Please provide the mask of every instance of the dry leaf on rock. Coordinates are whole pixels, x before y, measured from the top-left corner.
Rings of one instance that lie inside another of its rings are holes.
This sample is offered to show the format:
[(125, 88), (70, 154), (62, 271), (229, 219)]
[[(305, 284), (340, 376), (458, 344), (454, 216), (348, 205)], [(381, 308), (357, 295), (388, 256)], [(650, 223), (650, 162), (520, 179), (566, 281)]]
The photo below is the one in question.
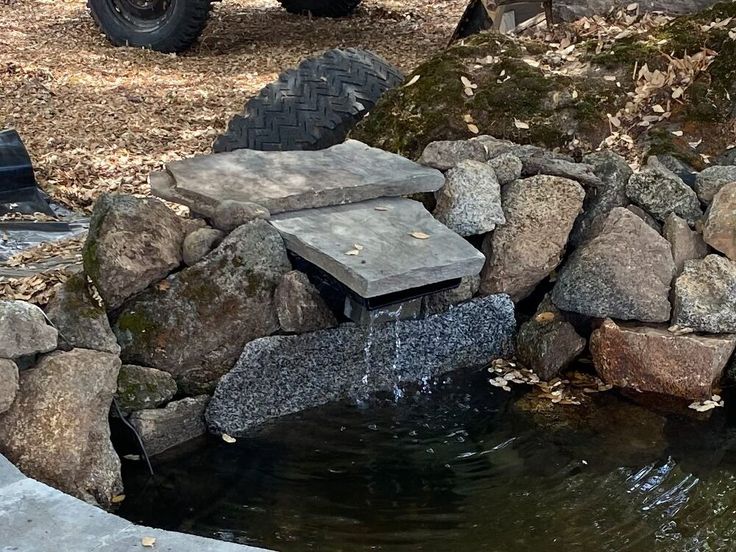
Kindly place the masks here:
[(426, 233), (419, 231), (414, 231), (409, 234), (409, 235), (415, 238), (421, 240), (425, 240), (430, 238), (430, 235)]
[(141, 543), (143, 547), (149, 548), (153, 548), (154, 547), (156, 542), (156, 538), (154, 537), (146, 536), (141, 539)]

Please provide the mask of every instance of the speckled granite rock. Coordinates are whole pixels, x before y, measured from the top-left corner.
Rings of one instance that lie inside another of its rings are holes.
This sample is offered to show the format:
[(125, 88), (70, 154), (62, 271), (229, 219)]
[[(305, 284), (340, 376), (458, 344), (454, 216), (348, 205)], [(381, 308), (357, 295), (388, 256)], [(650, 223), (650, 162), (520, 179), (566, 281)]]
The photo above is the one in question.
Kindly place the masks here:
[(418, 161), (420, 164), (444, 171), (451, 169), (460, 162), (466, 160), (473, 160), (481, 162), (488, 160), (488, 154), (483, 144), (477, 141), (469, 140), (459, 140), (457, 141), (439, 141), (433, 142), (427, 145)]
[(495, 172), (488, 164), (477, 161), (467, 160), (461, 162), (447, 172), (445, 184), (437, 194), (437, 205), (434, 211), (435, 218), (461, 236), (481, 235), (491, 231), (499, 224), (505, 224), (504, 212), (501, 206), (500, 186)]
[(732, 182), (736, 182), (736, 166), (712, 166), (705, 169), (697, 175), (696, 180), (695, 187), (699, 200), (706, 204), (710, 204), (714, 197), (723, 186)]
[(423, 320), (403, 321), (368, 327), (346, 324), (335, 329), (294, 336), (277, 336), (260, 339), (247, 344), (236, 367), (221, 380), (206, 412), (210, 431), (238, 435), (267, 420), (333, 401), (393, 388), (404, 383), (424, 380), (452, 370), (482, 365), (497, 357), (511, 353), (515, 325), (513, 304), (507, 296), (496, 295), (470, 301), (439, 315), (431, 316)]
[(700, 259), (704, 258), (710, 250), (700, 234), (690, 229), (687, 222), (673, 213), (671, 213), (667, 218), (663, 227), (663, 235), (670, 242), (673, 258), (678, 275), (684, 269), (684, 265), (687, 260)]
[(586, 187), (586, 196), (583, 208), (583, 212), (577, 219), (570, 236), (570, 244), (576, 246), (593, 237), (600, 231), (607, 216), (614, 207), (626, 207), (629, 203), (626, 193), (626, 185), (633, 172), (624, 158), (613, 152), (603, 151), (587, 155), (584, 160), (593, 167), (593, 171), (600, 180), (600, 184), (596, 186)]
[(493, 168), (500, 186), (504, 186), (513, 182), (521, 177), (523, 166), (522, 161), (515, 155), (509, 152), (500, 155), (487, 162)]
[(626, 320), (639, 320), (649, 322), (663, 322), (669, 320), (671, 308), (669, 300), (670, 284), (675, 273), (670, 244), (637, 216), (625, 208), (617, 207), (612, 210), (599, 234), (576, 249), (560, 271), (558, 279), (551, 296), (552, 300), (560, 309), (598, 318), (609, 317)]
[(115, 354), (120, 354), (120, 347), (111, 328), (106, 311), (93, 298), (90, 292), (84, 275), (80, 273), (70, 277), (52, 298), (46, 308), (46, 314), (59, 332), (59, 344), (61, 349), (82, 348)]
[(524, 299), (534, 290), (535, 286), (550, 274), (561, 261), (570, 232), (583, 204), (585, 194), (583, 188), (575, 181), (559, 177), (541, 175), (515, 181), (504, 188), (502, 195), (503, 207), (507, 222), (484, 239), (483, 250), (486, 255), (486, 263), (481, 274), (481, 294), (508, 293), (515, 302)]
[(707, 214), (707, 218), (703, 230), (703, 238), (713, 248), (723, 253), (733, 261), (736, 261), (736, 181), (723, 186), (714, 197)]
[(686, 261), (683, 273), (675, 280), (673, 322), (681, 326), (691, 328), (697, 331), (713, 333), (736, 333), (736, 263), (724, 257), (712, 254), (701, 260)]
[(58, 331), (46, 323), (43, 311), (35, 305), (21, 301), (0, 301), (0, 358), (16, 359), (20, 357), (53, 351), (57, 346)]
[(6, 359), (0, 359), (0, 414), (8, 410), (12, 405), (19, 388), (19, 378), (18, 367), (13, 361)]
[(667, 216), (673, 212), (686, 220), (692, 225), (703, 215), (699, 200), (694, 190), (685, 184), (682, 179), (668, 169), (654, 157), (650, 157), (647, 166), (630, 178), (626, 188), (627, 195), (631, 201), (645, 210), (661, 222), (665, 221)]

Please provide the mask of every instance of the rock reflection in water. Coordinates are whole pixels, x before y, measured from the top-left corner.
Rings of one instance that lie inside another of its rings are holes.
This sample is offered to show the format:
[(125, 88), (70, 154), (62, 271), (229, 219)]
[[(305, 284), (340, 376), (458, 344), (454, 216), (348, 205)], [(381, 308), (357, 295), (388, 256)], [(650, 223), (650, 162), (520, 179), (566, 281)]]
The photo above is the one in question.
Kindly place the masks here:
[(390, 398), (369, 403), (330, 405), (277, 421), (232, 446), (212, 438), (158, 457), (156, 478), (148, 480), (141, 466), (126, 465), (126, 501), (120, 513), (138, 522), (284, 551), (455, 551), (645, 551), (734, 550), (736, 535), (736, 458), (732, 445), (736, 432), (727, 422), (727, 413), (717, 412), (707, 421), (652, 412), (610, 393), (597, 397), (593, 406), (530, 410), (523, 400), (515, 403), (508, 394), (490, 389), (482, 372), (465, 377), (455, 375), (433, 388), (431, 395), (417, 391), (395, 402)]

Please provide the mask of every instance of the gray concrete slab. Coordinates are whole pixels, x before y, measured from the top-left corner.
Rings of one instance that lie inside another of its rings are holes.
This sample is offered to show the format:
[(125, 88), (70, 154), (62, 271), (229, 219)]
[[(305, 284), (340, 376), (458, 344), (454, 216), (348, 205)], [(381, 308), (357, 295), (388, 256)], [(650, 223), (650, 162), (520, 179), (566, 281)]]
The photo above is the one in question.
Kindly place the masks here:
[(440, 172), (420, 165), (400, 156), (380, 150), (352, 140), (324, 150), (310, 151), (266, 152), (245, 149), (232, 152), (199, 156), (166, 164), (166, 170), (152, 173), (149, 179), (153, 195), (188, 206), (195, 212), (210, 217), (218, 203), (225, 200), (257, 203), (275, 213), (356, 202), (374, 198), (435, 191), (444, 185), (444, 177)]
[[(63, 552), (67, 551), (88, 552), (139, 552), (145, 550), (176, 552), (268, 552), (264, 550), (184, 534), (137, 526), (125, 520), (24, 476), (6, 459), (0, 454), (0, 552)], [(144, 548), (141, 541), (145, 537), (152, 537), (156, 539), (154, 548)]]
[(316, 265), (339, 280), (362, 297), (370, 298), (457, 278), (478, 275), (484, 263), (485, 257), (465, 240), (434, 219), (421, 203), (412, 200), (397, 198), (382, 198), (354, 204), (299, 211), (275, 216), (270, 222), (282, 233), (288, 249)]

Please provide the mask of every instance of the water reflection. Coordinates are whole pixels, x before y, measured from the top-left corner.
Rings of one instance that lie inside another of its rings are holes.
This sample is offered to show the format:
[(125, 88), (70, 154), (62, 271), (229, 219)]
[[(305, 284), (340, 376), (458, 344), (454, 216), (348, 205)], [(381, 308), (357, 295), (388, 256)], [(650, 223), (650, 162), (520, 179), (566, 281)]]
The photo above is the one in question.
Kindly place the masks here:
[(137, 522), (285, 551), (317, 550), (326, 552), (403, 551), (702, 551), (735, 549), (736, 461), (732, 444), (736, 434), (723, 412), (718, 412), (707, 422), (655, 413), (609, 393), (599, 398), (594, 409), (567, 409), (575, 415), (530, 413), (504, 393), (489, 389), (484, 376), (476, 374), (434, 387), (432, 394), (410, 392), (396, 404), (392, 399), (367, 405), (333, 405), (285, 418), (232, 446), (212, 437), (158, 458), (156, 479), (147, 478), (142, 467), (126, 464), (126, 501), (121, 514)]

